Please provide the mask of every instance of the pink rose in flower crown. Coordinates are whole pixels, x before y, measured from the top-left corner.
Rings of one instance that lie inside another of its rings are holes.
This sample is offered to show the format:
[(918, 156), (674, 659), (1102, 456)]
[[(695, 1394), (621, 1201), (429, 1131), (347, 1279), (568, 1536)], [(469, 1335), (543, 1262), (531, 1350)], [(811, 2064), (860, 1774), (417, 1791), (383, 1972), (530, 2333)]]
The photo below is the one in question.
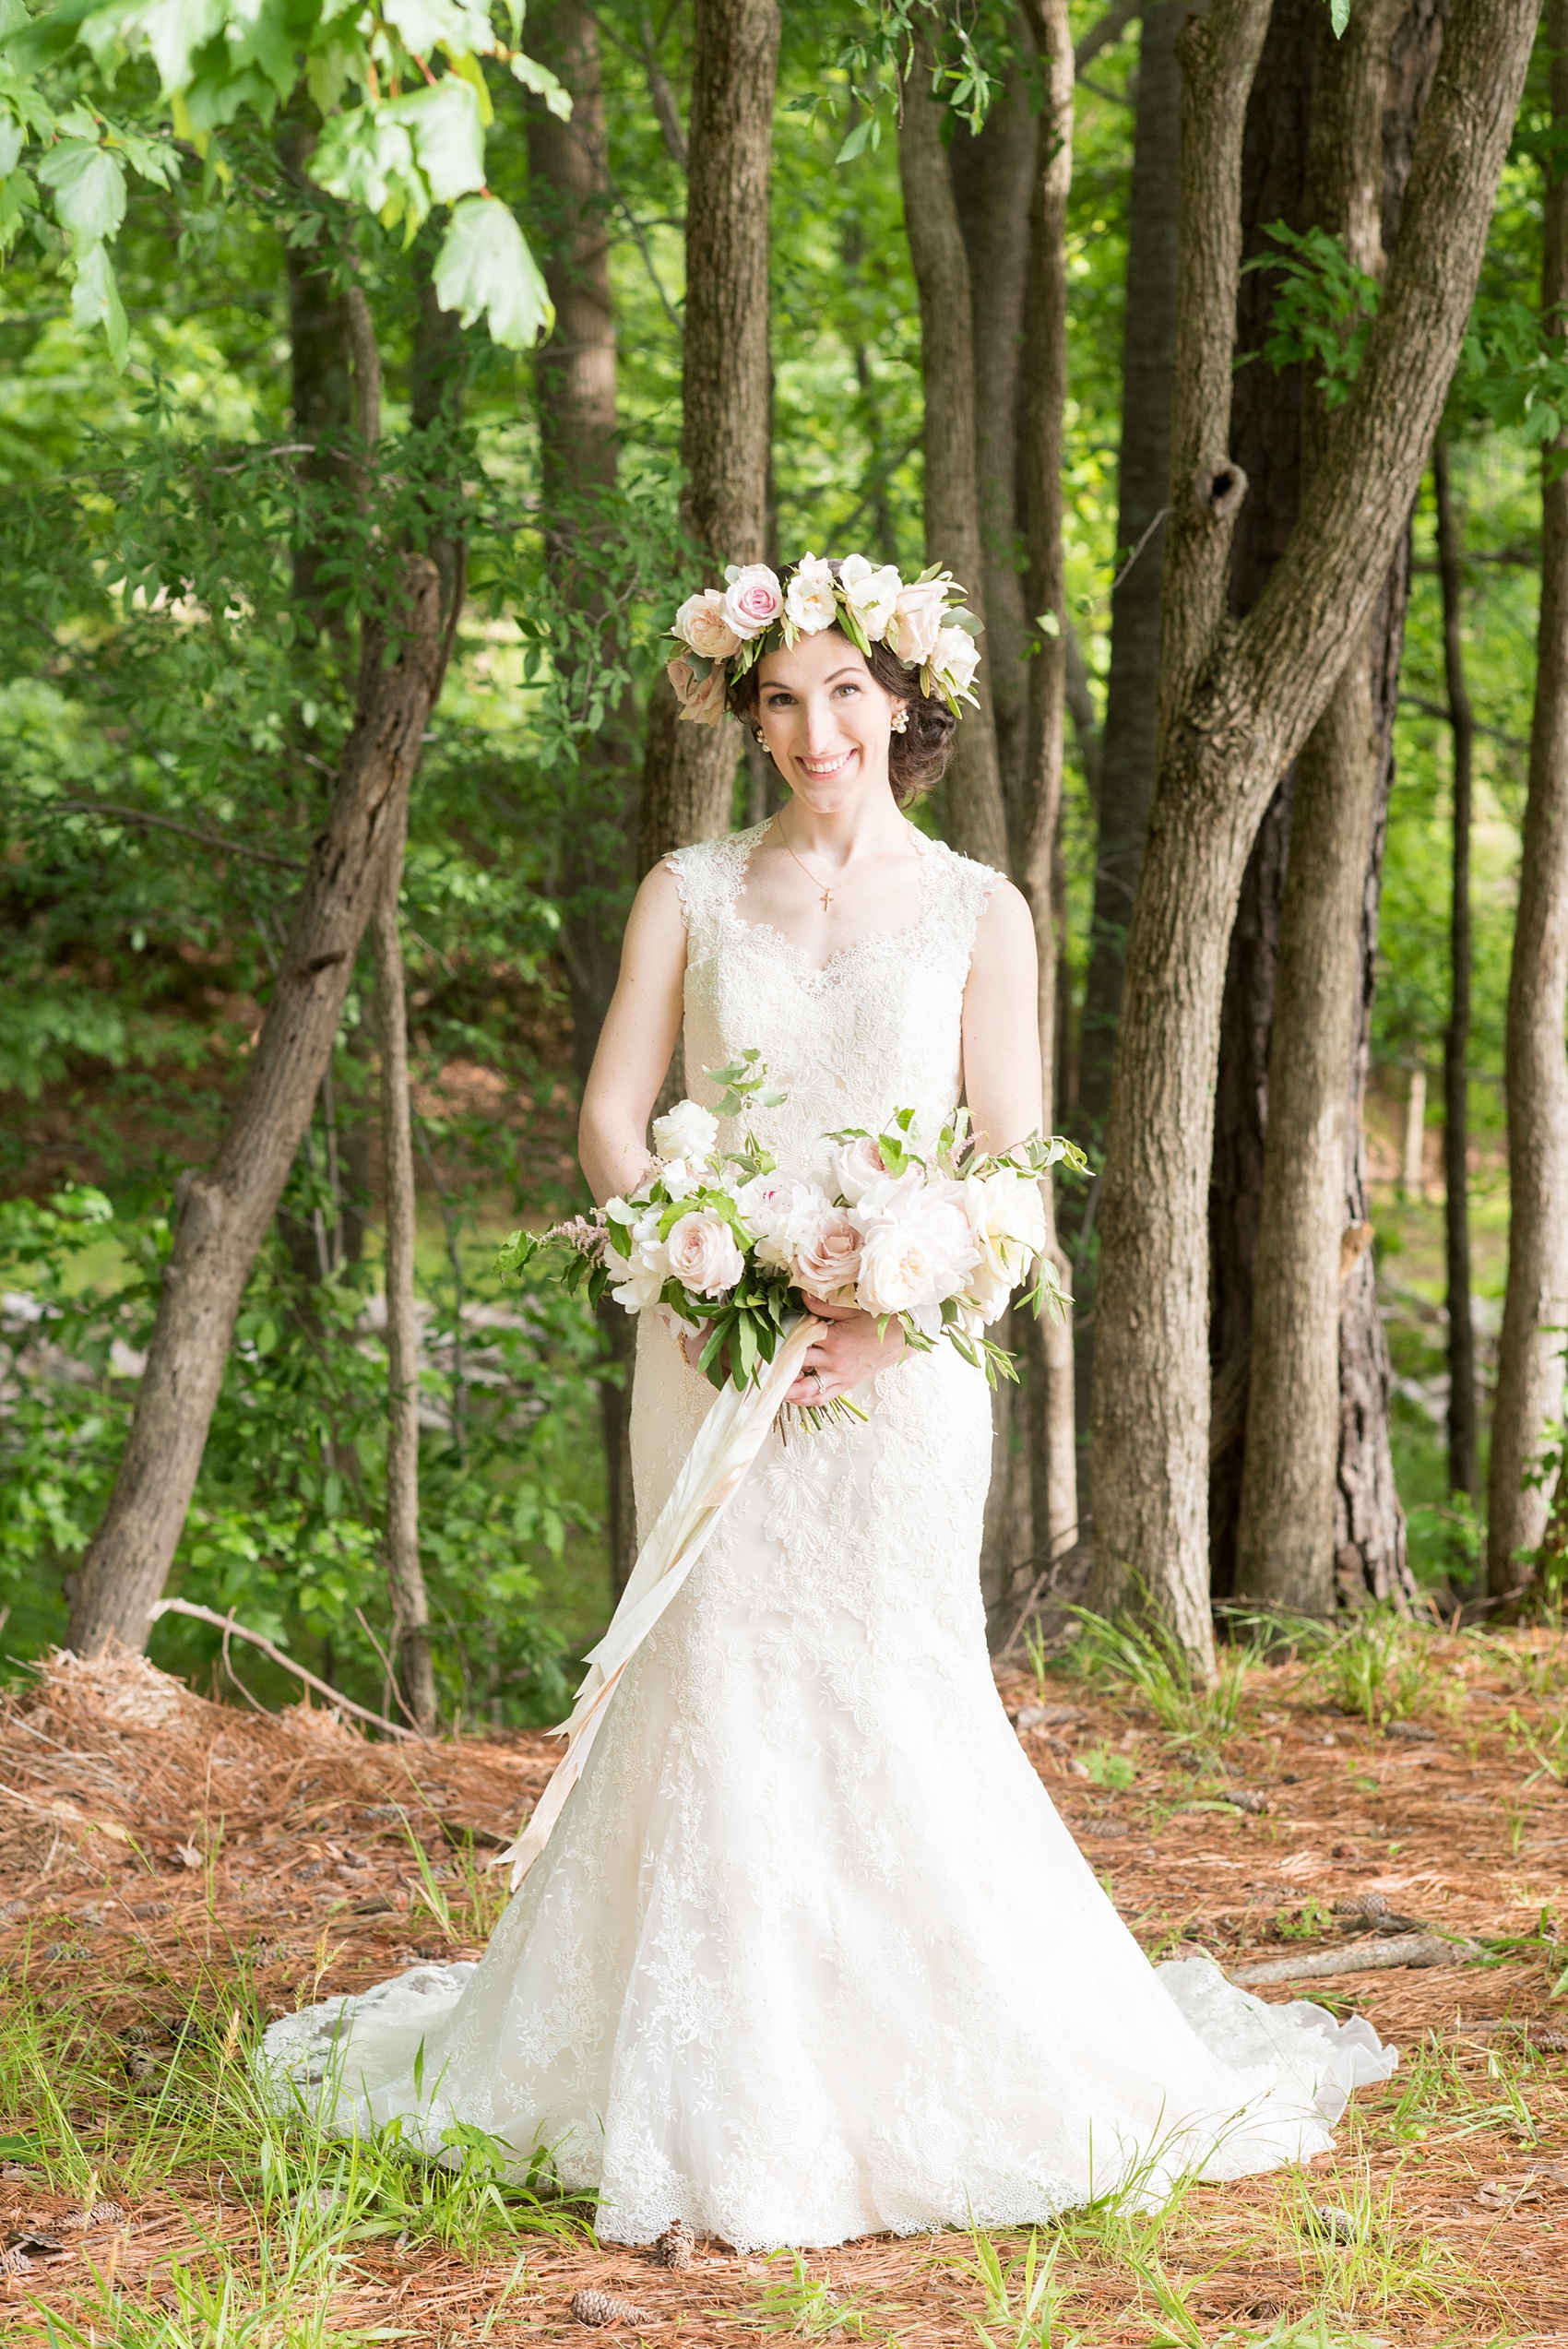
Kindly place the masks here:
[(843, 1209), (832, 1208), (821, 1220), (814, 1231), (797, 1245), (791, 1267), (791, 1280), (808, 1295), (834, 1304), (852, 1304), (862, 1255), (862, 1237)]
[(680, 706), (680, 717), (686, 721), (703, 724), (719, 724), (726, 712), (727, 672), (722, 665), (716, 663), (704, 677), (699, 678), (691, 661), (679, 656), (667, 664), (666, 672)]
[(728, 1223), (710, 1210), (695, 1210), (680, 1217), (670, 1231), (665, 1245), (671, 1275), (695, 1294), (718, 1299), (737, 1285), (744, 1269), (743, 1259)]
[(932, 658), (941, 630), (947, 592), (947, 582), (936, 578), (905, 587), (897, 597), (893, 618), (884, 639), (899, 658), (909, 666), (921, 666)]
[(742, 643), (754, 639), (780, 619), (784, 611), (784, 593), (774, 572), (765, 565), (727, 566), (727, 585), (722, 597), (722, 616), (728, 626)]
[(671, 632), (700, 657), (714, 660), (725, 660), (739, 650), (741, 640), (724, 618), (722, 591), (712, 588), (688, 598), (679, 609)]

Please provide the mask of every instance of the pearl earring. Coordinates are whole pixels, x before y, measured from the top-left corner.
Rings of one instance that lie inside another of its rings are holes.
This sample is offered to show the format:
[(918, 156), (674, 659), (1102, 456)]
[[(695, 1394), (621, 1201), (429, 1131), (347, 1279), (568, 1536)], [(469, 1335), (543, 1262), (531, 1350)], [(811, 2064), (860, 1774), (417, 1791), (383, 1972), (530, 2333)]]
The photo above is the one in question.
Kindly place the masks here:
[(907, 731), (909, 714), (908, 705), (900, 706), (891, 721), (891, 731), (901, 735)]

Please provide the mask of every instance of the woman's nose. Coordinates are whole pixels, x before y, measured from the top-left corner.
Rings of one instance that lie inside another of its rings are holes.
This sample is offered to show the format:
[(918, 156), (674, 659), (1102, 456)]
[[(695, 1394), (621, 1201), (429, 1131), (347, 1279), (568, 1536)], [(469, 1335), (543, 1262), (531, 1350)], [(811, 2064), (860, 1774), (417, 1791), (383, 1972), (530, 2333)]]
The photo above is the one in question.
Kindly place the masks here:
[(808, 754), (814, 756), (832, 746), (837, 738), (837, 719), (831, 705), (826, 699), (818, 700), (814, 696), (806, 706), (806, 726)]

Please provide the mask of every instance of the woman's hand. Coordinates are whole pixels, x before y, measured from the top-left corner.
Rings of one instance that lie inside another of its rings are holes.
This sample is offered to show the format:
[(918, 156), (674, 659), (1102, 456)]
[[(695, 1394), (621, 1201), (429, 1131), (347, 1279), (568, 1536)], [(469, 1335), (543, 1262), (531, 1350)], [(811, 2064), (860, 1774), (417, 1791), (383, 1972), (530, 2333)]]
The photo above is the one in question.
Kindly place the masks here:
[(835, 1307), (817, 1298), (806, 1297), (806, 1306), (822, 1325), (807, 1352), (801, 1374), (784, 1398), (789, 1405), (805, 1406), (828, 1404), (897, 1360), (904, 1347), (904, 1330), (899, 1323), (890, 1320), (885, 1335), (879, 1335), (877, 1317), (858, 1308)]
[[(885, 1337), (878, 1335), (876, 1317), (858, 1309), (834, 1306), (820, 1299), (806, 1298), (807, 1309), (822, 1325), (808, 1349), (801, 1374), (789, 1390), (784, 1401), (799, 1406), (829, 1403), (897, 1360), (904, 1348), (904, 1332), (899, 1323), (890, 1322)], [(683, 1330), (680, 1337), (683, 1353), (694, 1370), (701, 1370), (700, 1357), (713, 1325), (706, 1323), (699, 1330)]]

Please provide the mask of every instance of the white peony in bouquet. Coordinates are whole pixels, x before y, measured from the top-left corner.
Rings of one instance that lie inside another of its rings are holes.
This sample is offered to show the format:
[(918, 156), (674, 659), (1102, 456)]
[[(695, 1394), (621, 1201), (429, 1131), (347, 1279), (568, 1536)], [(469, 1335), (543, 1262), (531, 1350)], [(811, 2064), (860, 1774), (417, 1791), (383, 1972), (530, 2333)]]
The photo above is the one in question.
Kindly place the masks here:
[[(726, 1089), (715, 1114), (687, 1098), (653, 1124), (654, 1163), (634, 1193), (539, 1236), (515, 1232), (501, 1250), (500, 1270), (515, 1277), (538, 1249), (555, 1243), (567, 1249), (566, 1283), (597, 1301), (605, 1289), (630, 1313), (661, 1306), (706, 1335), (700, 1363), (716, 1387), (751, 1385), (813, 1298), (901, 1323), (909, 1346), (925, 1351), (944, 1338), (989, 1377), (1016, 1377), (1009, 1356), (983, 1335), (1020, 1287), (1036, 1312), (1067, 1302), (1045, 1250), (1047, 1231), (1039, 1178), (1059, 1160), (1085, 1165), (1074, 1144), (1034, 1136), (1001, 1156), (979, 1152), (965, 1110), (955, 1110), (937, 1136), (921, 1137), (912, 1110), (898, 1110), (880, 1134), (852, 1129), (824, 1137), (809, 1172), (783, 1171), (749, 1134), (743, 1151), (720, 1153), (719, 1116), (739, 1116), (748, 1102), (775, 1107), (784, 1097), (765, 1092), (766, 1070), (757, 1052), (749, 1050), (735, 1065), (705, 1073)], [(810, 1422), (839, 1413), (864, 1417), (846, 1399), (804, 1412)]]

